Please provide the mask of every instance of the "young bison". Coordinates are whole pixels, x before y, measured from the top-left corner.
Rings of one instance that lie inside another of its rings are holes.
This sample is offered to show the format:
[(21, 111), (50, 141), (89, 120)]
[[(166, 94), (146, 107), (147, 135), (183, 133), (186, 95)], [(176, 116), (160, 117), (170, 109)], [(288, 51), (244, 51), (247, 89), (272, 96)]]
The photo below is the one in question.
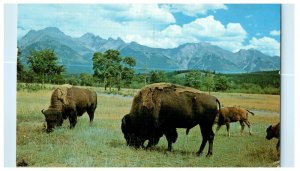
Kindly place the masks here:
[(266, 139), (270, 140), (275, 137), (276, 138), (278, 139), (278, 142), (276, 146), (277, 154), (278, 158), (280, 155), (280, 121), (278, 124), (274, 125), (270, 125), (267, 129), (266, 131), (267, 133)]
[(245, 122), (249, 129), (249, 134), (252, 135), (250, 126), (250, 122), (248, 120), (248, 113), (252, 113), (250, 114), (254, 115), (254, 113), (242, 108), (236, 107), (224, 107), (226, 108), (221, 108), (218, 113), (218, 115), (216, 119), (218, 126), (216, 130), (216, 132), (219, 130), (222, 125), (226, 125), (229, 138), (230, 136), (230, 123), (239, 121), (241, 126), (241, 133), (242, 135), (245, 126)]

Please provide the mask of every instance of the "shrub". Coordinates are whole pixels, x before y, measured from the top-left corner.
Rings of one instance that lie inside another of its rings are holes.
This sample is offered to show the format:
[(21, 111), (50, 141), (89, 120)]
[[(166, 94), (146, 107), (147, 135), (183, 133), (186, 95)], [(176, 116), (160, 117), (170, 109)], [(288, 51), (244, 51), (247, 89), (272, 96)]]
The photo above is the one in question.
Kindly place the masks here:
[(34, 92), (36, 91), (48, 89), (44, 84), (34, 83), (18, 83), (17, 86), (17, 91), (25, 91), (23, 90), (30, 92)]

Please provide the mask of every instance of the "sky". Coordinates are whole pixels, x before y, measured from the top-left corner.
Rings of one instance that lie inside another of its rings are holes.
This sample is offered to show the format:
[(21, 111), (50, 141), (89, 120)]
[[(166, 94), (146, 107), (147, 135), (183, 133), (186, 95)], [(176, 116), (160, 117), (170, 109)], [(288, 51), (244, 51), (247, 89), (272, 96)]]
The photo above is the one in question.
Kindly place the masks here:
[(67, 35), (74, 37), (79, 37), (88, 32), (106, 39), (111, 38), (115, 39), (120, 38), (128, 43), (134, 41), (140, 44), (151, 47), (164, 48), (174, 48), (185, 43), (190, 43), (207, 42), (233, 52), (237, 52), (241, 49), (249, 49), (253, 48), (271, 56), (280, 55), (280, 4), (85, 4), (22, 4), (18, 6), (18, 40), (30, 30), (39, 30), (48, 27), (57, 27)]

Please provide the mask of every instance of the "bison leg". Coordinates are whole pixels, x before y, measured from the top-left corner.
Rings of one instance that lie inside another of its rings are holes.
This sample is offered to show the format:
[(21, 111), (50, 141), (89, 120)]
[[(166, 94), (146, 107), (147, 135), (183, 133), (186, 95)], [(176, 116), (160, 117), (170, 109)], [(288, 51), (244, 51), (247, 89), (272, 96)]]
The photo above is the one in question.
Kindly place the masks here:
[(276, 146), (277, 154), (277, 156), (280, 160), (280, 139), (279, 139)]
[(202, 142), (198, 152), (197, 151), (197, 155), (201, 155), (205, 146), (206, 146), (207, 141), (209, 141), (209, 147), (208, 152), (206, 156), (207, 157), (208, 157), (212, 155), (213, 147), (214, 134), (212, 129), (212, 125), (207, 125), (201, 124), (200, 127), (202, 135)]
[(91, 124), (94, 118), (94, 114), (95, 110), (88, 110), (87, 112), (89, 116), (90, 120), (90, 122)]
[(216, 129), (216, 134), (218, 132), (222, 125), (218, 125)]
[(63, 119), (62, 117), (59, 121), (58, 126), (59, 127), (61, 127), (63, 123)]
[(244, 129), (245, 126), (244, 121), (240, 121), (242, 120), (239, 121), (241, 126), (241, 131), (240, 133), (242, 136)]
[(152, 138), (149, 138), (149, 141), (147, 145), (146, 149), (148, 148), (152, 148), (150, 147), (157, 145), (160, 139), (163, 135), (163, 132), (159, 129), (154, 129), (154, 133), (153, 131), (150, 137)]
[(157, 145), (159, 141), (159, 138), (151, 138), (148, 143), (146, 149), (151, 148), (153, 146)]
[(77, 122), (77, 116), (76, 111), (71, 111), (70, 113), (69, 120), (70, 124), (70, 128), (74, 128)]
[(205, 131), (208, 131), (204, 128), (207, 127), (203, 125), (205, 124), (200, 124), (200, 128), (202, 136), (202, 141), (199, 149), (197, 153), (195, 154), (199, 155), (197, 156), (202, 155), (203, 150), (208, 140), (208, 138), (206, 134), (208, 133)]
[(251, 125), (249, 121), (247, 119), (245, 122), (249, 129), (249, 134), (252, 135), (251, 129)]
[(229, 138), (230, 136), (230, 123), (228, 122), (227, 121), (226, 125), (228, 136)]
[(206, 156), (207, 157), (211, 156), (212, 154), (213, 148), (214, 134), (211, 128), (210, 130), (210, 134), (208, 139), (209, 143), (209, 147), (208, 152)]
[(168, 142), (168, 151), (171, 151), (172, 149), (172, 143), (175, 143), (177, 139), (178, 135), (176, 129), (176, 128), (174, 129), (169, 129), (165, 130), (165, 131), (164, 133)]

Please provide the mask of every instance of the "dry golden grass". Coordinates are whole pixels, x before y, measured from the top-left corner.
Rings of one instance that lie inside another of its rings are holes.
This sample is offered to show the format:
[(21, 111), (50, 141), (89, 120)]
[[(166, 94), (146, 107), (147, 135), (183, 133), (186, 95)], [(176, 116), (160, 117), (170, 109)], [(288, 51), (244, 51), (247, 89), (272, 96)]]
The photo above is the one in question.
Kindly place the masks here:
[(278, 95), (274, 95), (256, 94), (252, 94), (232, 93), (225, 93), (213, 92), (210, 94), (216, 97), (220, 100), (221, 104), (227, 107), (232, 106), (239, 106), (248, 109), (267, 110), (267, 111), (280, 112), (280, 96)]
[[(255, 111), (255, 116), (250, 115), (249, 119), (252, 125), (253, 136), (249, 136), (247, 126), (243, 137), (239, 133), (239, 123), (231, 123), (231, 133), (232, 137), (228, 138), (224, 127), (216, 134), (214, 146), (214, 154), (212, 158), (198, 157), (194, 154), (199, 147), (200, 143), (200, 131), (199, 127), (194, 127), (186, 137), (184, 129), (178, 129), (178, 140), (174, 145), (174, 149), (171, 153), (166, 151), (167, 145), (166, 139), (162, 137), (158, 145), (151, 151), (146, 151), (142, 149), (135, 149), (127, 147), (122, 133), (120, 127), (122, 117), (129, 112), (132, 100), (131, 96), (112, 95), (103, 94), (104, 90), (96, 88), (91, 88), (98, 92), (98, 106), (96, 110), (95, 119), (91, 126), (87, 114), (79, 118), (76, 127), (71, 130), (68, 127), (70, 123), (66, 120), (61, 128), (57, 129), (51, 134), (44, 133), (44, 117), (40, 111), (49, 106), (52, 89), (34, 92), (18, 91), (17, 95), (17, 161), (24, 159), (30, 166), (39, 167), (125, 167), (226, 167), (260, 167), (264, 166), (271, 167), (273, 162), (277, 160), (275, 147), (277, 142), (276, 140), (267, 141), (265, 138), (265, 131), (268, 126), (279, 121), (279, 96), (218, 93), (211, 93), (215, 96), (226, 106), (240, 106)], [(124, 90), (124, 94), (129, 91), (129, 94), (134, 94), (137, 90)], [(207, 148), (203, 151), (207, 152)]]
[[(97, 108), (99, 108), (99, 109), (96, 116), (95, 114), (95, 118), (103, 118), (113, 120), (121, 119), (125, 113), (126, 114), (129, 113), (131, 105), (132, 99), (131, 97), (126, 97), (110, 95), (99, 95), (98, 98), (98, 104)], [(118, 107), (115, 106), (117, 105)]]

